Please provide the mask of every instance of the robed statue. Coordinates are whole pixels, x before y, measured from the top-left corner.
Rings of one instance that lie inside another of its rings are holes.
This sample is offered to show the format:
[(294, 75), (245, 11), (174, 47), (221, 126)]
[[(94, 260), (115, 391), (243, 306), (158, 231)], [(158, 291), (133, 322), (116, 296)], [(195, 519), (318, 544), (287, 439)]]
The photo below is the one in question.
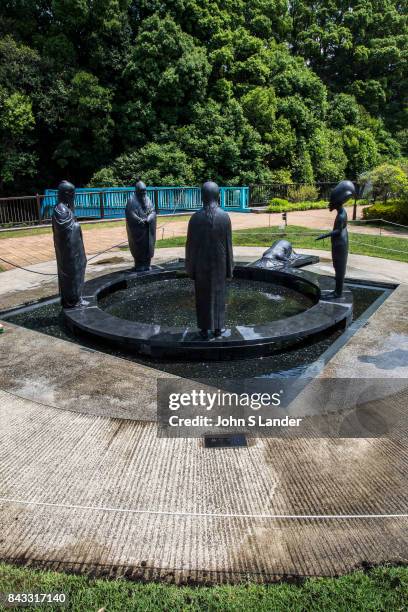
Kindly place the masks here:
[(331, 192), (330, 196), (329, 207), (330, 212), (336, 209), (337, 213), (334, 224), (333, 231), (321, 235), (315, 239), (320, 240), (331, 237), (333, 267), (335, 271), (335, 291), (330, 295), (325, 297), (339, 298), (343, 295), (344, 279), (346, 274), (346, 270), (348, 255), (348, 241), (347, 218), (347, 213), (343, 205), (347, 201), (352, 197), (356, 197), (356, 192), (354, 184), (351, 181), (345, 180), (339, 183)]
[(52, 217), (53, 234), (57, 265), (60, 297), (63, 308), (73, 308), (82, 304), (82, 295), (87, 261), (83, 241), (82, 230), (74, 215), (75, 186), (67, 181), (62, 181), (58, 187), (57, 204), (54, 209)]
[(221, 335), (225, 324), (226, 279), (232, 277), (233, 269), (232, 234), (229, 215), (219, 207), (219, 186), (213, 182), (205, 182), (201, 190), (203, 207), (191, 216), (188, 226), (186, 249), (186, 270), (188, 274), (195, 282), (195, 296), (198, 327), (203, 338), (208, 339), (210, 330), (217, 337)]
[(132, 255), (134, 259), (135, 267), (136, 271), (144, 271), (150, 269), (151, 260), (154, 255), (156, 236), (156, 213), (153, 205), (150, 199), (147, 195), (146, 185), (140, 180), (135, 184), (135, 192), (129, 197), (126, 207), (126, 224), (129, 246)]

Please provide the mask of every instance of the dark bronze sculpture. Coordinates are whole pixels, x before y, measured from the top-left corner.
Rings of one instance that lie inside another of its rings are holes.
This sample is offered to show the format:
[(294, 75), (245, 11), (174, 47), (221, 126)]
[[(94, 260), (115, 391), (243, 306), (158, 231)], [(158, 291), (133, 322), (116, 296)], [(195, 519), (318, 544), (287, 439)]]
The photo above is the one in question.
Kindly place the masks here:
[(265, 251), (260, 259), (253, 263), (251, 266), (272, 269), (281, 269), (288, 266), (297, 267), (311, 263), (310, 258), (311, 257), (298, 254), (294, 252), (292, 245), (289, 241), (282, 239), (275, 241), (270, 248)]
[(216, 337), (220, 336), (224, 327), (225, 319), (226, 279), (232, 277), (233, 269), (232, 234), (229, 215), (219, 207), (219, 186), (211, 181), (204, 183), (202, 190), (202, 196), (203, 208), (190, 218), (188, 228), (186, 250), (186, 269), (188, 274), (195, 282), (195, 291), (197, 322), (201, 335), (205, 340), (209, 337), (208, 333), (211, 329)]
[(144, 271), (150, 269), (151, 260), (154, 255), (156, 236), (156, 213), (151, 201), (147, 195), (146, 186), (140, 179), (135, 186), (135, 192), (130, 197), (127, 202), (126, 209), (126, 223), (129, 246), (131, 252), (134, 259), (135, 267), (136, 271)]
[(75, 186), (66, 181), (62, 181), (58, 188), (58, 200), (53, 212), (52, 222), (54, 242), (58, 271), (59, 289), (63, 308), (72, 308), (83, 305), (82, 294), (87, 260), (83, 243), (82, 230), (74, 215)]
[(335, 270), (335, 289), (329, 297), (338, 298), (342, 296), (348, 255), (347, 213), (343, 206), (344, 203), (356, 194), (355, 187), (351, 181), (345, 180), (339, 183), (331, 192), (329, 206), (329, 211), (338, 210), (334, 224), (333, 231), (319, 236), (315, 240), (319, 240), (330, 237), (332, 244), (332, 254), (333, 266)]

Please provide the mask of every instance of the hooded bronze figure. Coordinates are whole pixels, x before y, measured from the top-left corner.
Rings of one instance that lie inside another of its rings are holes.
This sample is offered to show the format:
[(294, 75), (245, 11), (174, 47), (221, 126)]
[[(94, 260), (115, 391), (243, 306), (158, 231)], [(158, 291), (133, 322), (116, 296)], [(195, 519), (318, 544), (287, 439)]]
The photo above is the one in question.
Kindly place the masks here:
[(126, 207), (126, 225), (130, 251), (134, 259), (135, 269), (139, 271), (149, 270), (154, 253), (156, 237), (156, 213), (153, 205), (150, 199), (147, 195), (146, 185), (140, 180), (135, 184), (135, 192), (129, 197)]
[(87, 261), (83, 242), (82, 231), (74, 215), (75, 186), (66, 181), (62, 181), (58, 187), (58, 200), (53, 212), (52, 221), (54, 244), (58, 271), (59, 289), (63, 308), (73, 308), (82, 304), (82, 292)]
[(332, 244), (332, 255), (333, 265), (335, 272), (335, 290), (329, 297), (338, 298), (342, 296), (348, 255), (347, 213), (343, 206), (345, 202), (356, 195), (355, 185), (350, 181), (344, 180), (339, 183), (332, 191), (330, 196), (329, 207), (330, 211), (336, 210), (337, 214), (334, 224), (333, 231), (319, 236), (315, 240), (319, 240), (330, 237)]
[(232, 234), (229, 215), (219, 207), (219, 188), (217, 184), (211, 181), (204, 183), (201, 191), (202, 195), (203, 208), (191, 216), (188, 226), (186, 249), (186, 270), (188, 274), (195, 282), (195, 292), (197, 323), (203, 338), (207, 340), (209, 330), (213, 331), (216, 337), (221, 335), (225, 322), (226, 279), (232, 277), (233, 267)]

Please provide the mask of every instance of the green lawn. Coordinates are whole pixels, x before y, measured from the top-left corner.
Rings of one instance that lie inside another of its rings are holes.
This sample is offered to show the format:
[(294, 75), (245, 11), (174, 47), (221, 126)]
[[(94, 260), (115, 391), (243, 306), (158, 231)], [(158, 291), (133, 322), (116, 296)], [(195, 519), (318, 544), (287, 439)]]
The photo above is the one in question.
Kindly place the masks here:
[[(69, 602), (66, 608), (56, 608), (79, 612), (89, 612), (103, 609), (107, 612), (140, 611), (146, 612), (181, 611), (250, 611), (265, 612), (340, 611), (344, 612), (361, 610), (376, 612), (383, 610), (389, 612), (405, 610), (408, 596), (408, 567), (386, 567), (373, 569), (365, 573), (359, 571), (343, 577), (333, 579), (329, 578), (309, 579), (300, 585), (282, 583), (271, 585), (244, 584), (239, 586), (183, 587), (154, 583), (143, 584), (120, 580), (91, 579), (54, 572), (46, 572), (16, 567), (0, 563), (0, 592), (65, 592)], [(24, 610), (52, 610), (51, 606), (25, 607)]]
[(385, 221), (358, 220), (352, 221), (352, 219), (349, 223), (349, 228), (352, 232), (352, 226), (375, 228), (379, 230), (386, 230), (390, 231), (394, 233), (399, 233), (406, 236), (408, 231), (407, 226), (400, 225), (396, 224), (394, 225)]
[[(0, 231), (0, 240), (14, 237), (33, 236), (44, 234), (48, 234), (52, 232), (52, 227), (43, 227), (39, 226), (34, 228), (14, 230)], [(124, 226), (125, 224), (125, 219), (117, 221), (103, 221), (96, 223), (88, 223), (81, 221), (81, 227), (83, 231), (113, 227)], [(158, 217), (159, 223), (165, 221), (166, 224), (177, 221), (181, 221), (189, 218), (189, 215), (167, 216), (163, 215)]]
[[(284, 237), (291, 241), (295, 248), (319, 249), (331, 251), (331, 239), (316, 242), (313, 238), (328, 230), (311, 230), (307, 228), (296, 226), (288, 226), (286, 233), (281, 232), (277, 227), (269, 227), (238, 230), (233, 233), (233, 245), (238, 246), (270, 246), (274, 240)], [(375, 235), (360, 234), (349, 232), (350, 248), (350, 253), (366, 255), (400, 261), (408, 262), (408, 240), (404, 238)], [(177, 237), (157, 241), (157, 247), (183, 246), (185, 242), (185, 237)]]

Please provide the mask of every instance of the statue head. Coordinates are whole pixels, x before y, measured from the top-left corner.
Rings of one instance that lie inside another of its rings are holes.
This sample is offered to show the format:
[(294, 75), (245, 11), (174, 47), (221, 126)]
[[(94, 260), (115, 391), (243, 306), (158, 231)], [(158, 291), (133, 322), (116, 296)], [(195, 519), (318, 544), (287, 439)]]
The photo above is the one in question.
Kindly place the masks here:
[(144, 204), (146, 203), (147, 188), (145, 184), (142, 180), (139, 179), (136, 183), (135, 186), (135, 193), (140, 202)]
[(202, 200), (204, 207), (214, 203), (218, 204), (219, 198), (219, 188), (216, 183), (211, 181), (206, 181), (203, 185), (201, 190)]
[(340, 207), (347, 201), (352, 197), (356, 197), (356, 190), (354, 184), (348, 180), (341, 181), (331, 192), (329, 204), (329, 208), (331, 211)]
[(270, 259), (274, 259), (289, 260), (293, 252), (292, 244), (289, 241), (282, 239), (275, 241), (267, 251), (262, 256)]
[(58, 203), (62, 203), (66, 205), (72, 212), (74, 211), (75, 191), (75, 186), (71, 183), (65, 180), (63, 180), (58, 187)]

